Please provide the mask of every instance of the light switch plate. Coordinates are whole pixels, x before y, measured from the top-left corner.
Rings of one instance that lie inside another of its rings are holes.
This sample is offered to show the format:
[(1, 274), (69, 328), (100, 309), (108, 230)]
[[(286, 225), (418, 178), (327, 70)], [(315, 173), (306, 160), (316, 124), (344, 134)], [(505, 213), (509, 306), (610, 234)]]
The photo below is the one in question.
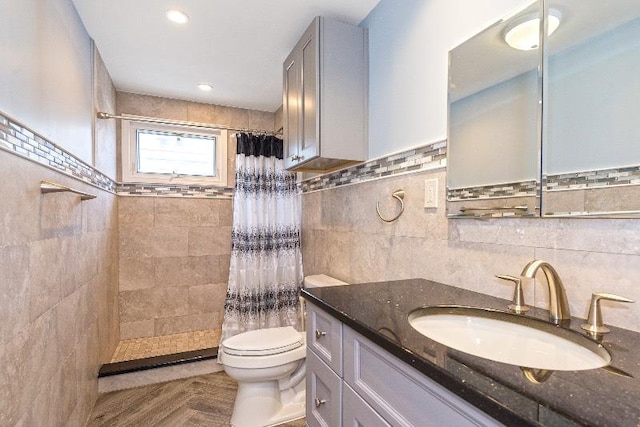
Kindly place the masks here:
[(438, 208), (438, 179), (425, 179), (425, 197), (424, 208)]

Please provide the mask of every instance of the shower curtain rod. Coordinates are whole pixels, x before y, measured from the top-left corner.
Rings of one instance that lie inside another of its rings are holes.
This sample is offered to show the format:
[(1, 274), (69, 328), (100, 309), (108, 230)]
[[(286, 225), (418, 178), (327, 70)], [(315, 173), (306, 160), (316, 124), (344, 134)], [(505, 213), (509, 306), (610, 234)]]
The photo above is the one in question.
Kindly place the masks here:
[(186, 126), (210, 129), (226, 130), (250, 133), (257, 133), (276, 136), (277, 135), (282, 135), (282, 127), (277, 131), (242, 128), (236, 128), (222, 125), (201, 123), (197, 122), (182, 121), (165, 119), (150, 117), (131, 115), (116, 115), (104, 112), (97, 112), (96, 117), (100, 119), (132, 120), (142, 122), (162, 124)]

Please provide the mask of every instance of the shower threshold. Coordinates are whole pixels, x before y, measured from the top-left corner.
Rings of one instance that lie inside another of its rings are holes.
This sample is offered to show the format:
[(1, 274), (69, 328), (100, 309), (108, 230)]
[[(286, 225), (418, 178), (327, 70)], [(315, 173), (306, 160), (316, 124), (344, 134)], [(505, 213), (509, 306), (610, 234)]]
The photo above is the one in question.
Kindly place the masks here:
[(97, 377), (104, 377), (159, 368), (193, 362), (216, 359), (221, 330), (203, 330), (157, 337), (138, 338), (120, 341), (110, 362), (102, 366)]

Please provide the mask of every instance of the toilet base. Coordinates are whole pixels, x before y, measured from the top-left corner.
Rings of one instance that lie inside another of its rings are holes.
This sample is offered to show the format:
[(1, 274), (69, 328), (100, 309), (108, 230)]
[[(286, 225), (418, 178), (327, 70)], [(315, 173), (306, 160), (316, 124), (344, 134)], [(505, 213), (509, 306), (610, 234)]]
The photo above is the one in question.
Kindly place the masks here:
[(292, 389), (282, 392), (278, 388), (277, 382), (239, 384), (231, 422), (231, 427), (267, 427), (274, 426), (305, 417), (305, 391), (303, 387), (295, 393)]
[(303, 392), (302, 398), (302, 402), (295, 403), (291, 403), (285, 406), (269, 421), (271, 423), (266, 426), (268, 427), (277, 426), (285, 423), (299, 419), (304, 418), (306, 414), (304, 398), (305, 397)]

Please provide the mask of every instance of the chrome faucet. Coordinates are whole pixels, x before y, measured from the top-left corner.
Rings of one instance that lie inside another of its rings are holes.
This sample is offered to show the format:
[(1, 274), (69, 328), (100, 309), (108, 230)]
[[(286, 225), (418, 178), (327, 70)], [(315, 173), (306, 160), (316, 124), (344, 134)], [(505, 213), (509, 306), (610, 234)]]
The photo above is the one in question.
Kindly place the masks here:
[(534, 279), (538, 270), (541, 269), (545, 275), (549, 291), (549, 320), (555, 324), (564, 324), (569, 322), (571, 317), (565, 290), (561, 280), (557, 272), (548, 262), (540, 260), (533, 260), (525, 266), (521, 274), (524, 278)]

